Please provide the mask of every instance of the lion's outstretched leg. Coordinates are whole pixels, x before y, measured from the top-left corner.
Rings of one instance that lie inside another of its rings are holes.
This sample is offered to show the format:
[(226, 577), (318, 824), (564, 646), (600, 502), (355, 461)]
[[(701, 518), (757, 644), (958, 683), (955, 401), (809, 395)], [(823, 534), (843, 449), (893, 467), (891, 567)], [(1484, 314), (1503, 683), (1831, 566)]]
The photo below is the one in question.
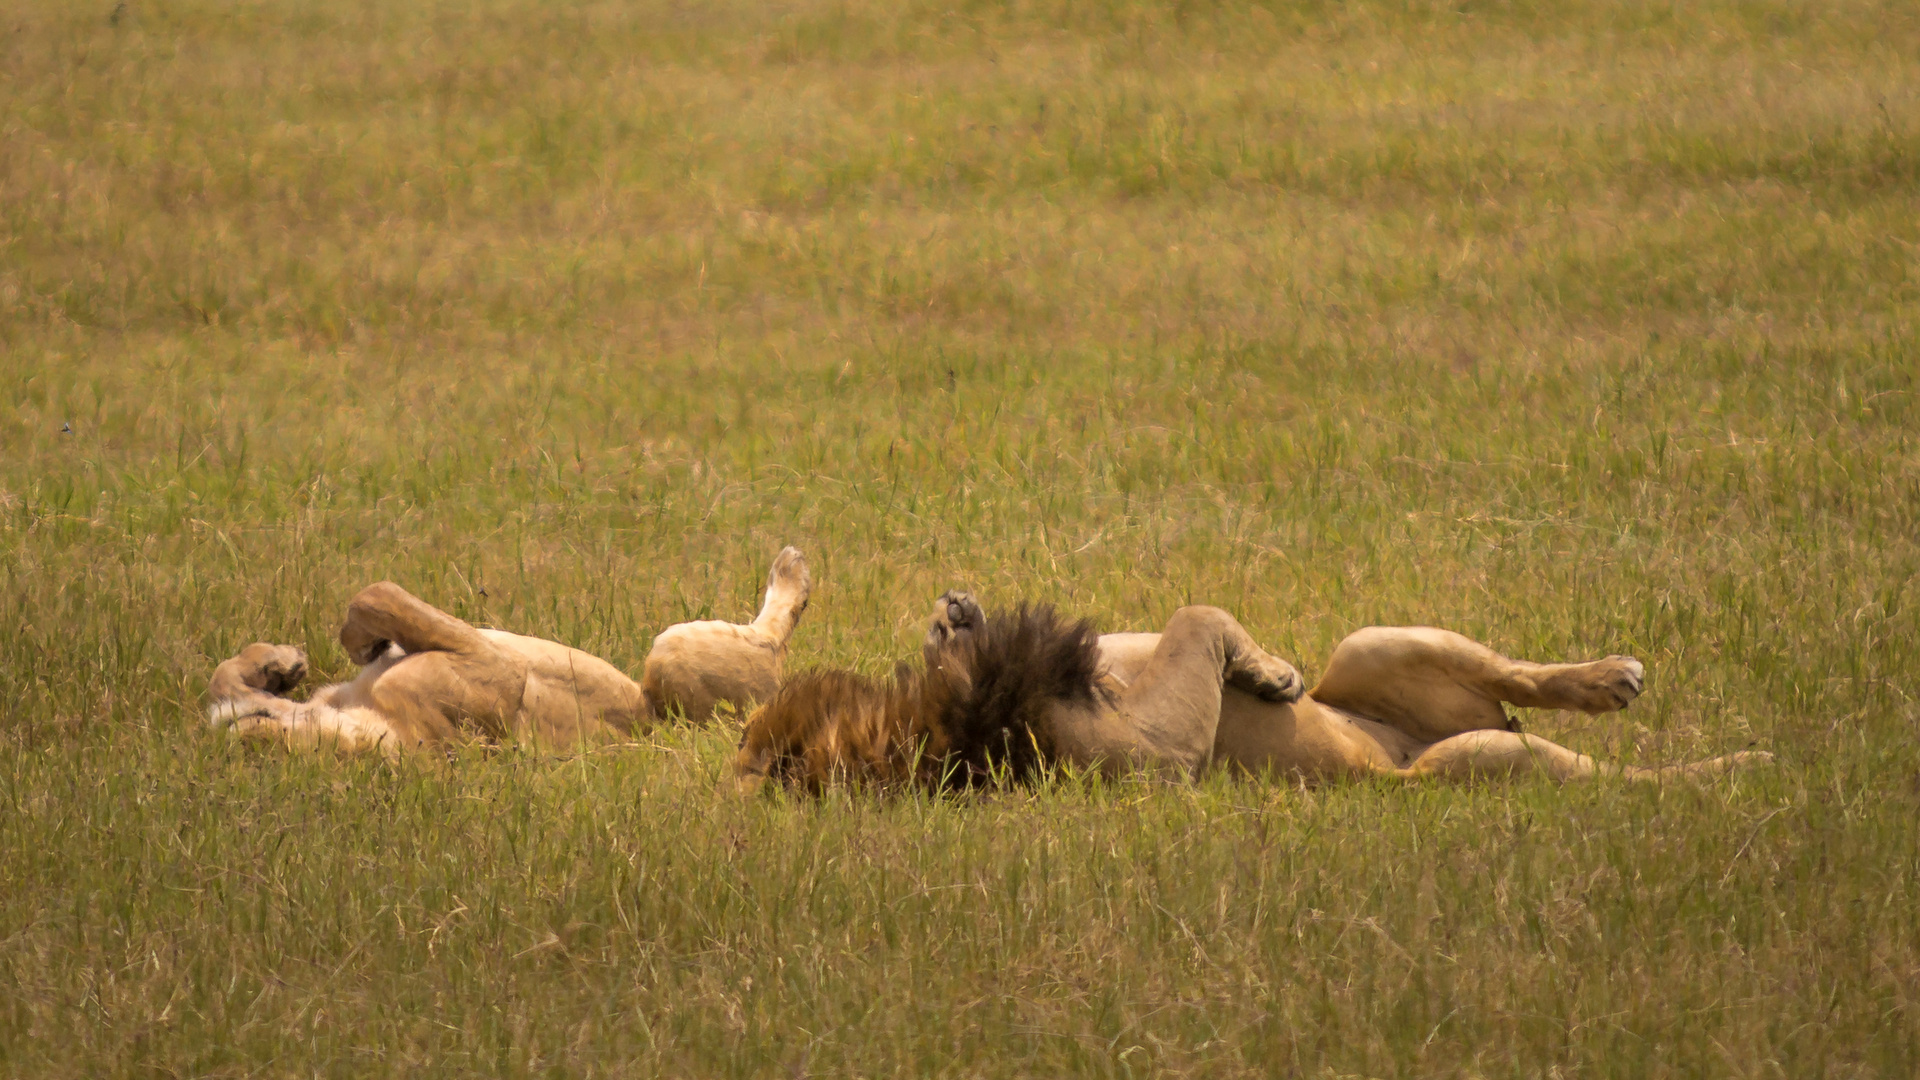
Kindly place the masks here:
[(1454, 780), (1506, 778), (1536, 773), (1558, 781), (1584, 780), (1599, 776), (1619, 776), (1634, 780), (1655, 780), (1672, 777), (1714, 775), (1744, 764), (1756, 764), (1772, 760), (1767, 752), (1743, 752), (1692, 763), (1662, 767), (1639, 767), (1599, 761), (1536, 736), (1503, 731), (1473, 731), (1440, 741), (1422, 752), (1400, 775), (1415, 778), (1429, 777)]
[(1163, 630), (1153, 654), (1121, 694), (1117, 707), (1121, 730), (1143, 743), (1136, 752), (1193, 772), (1211, 758), (1220, 716), (1222, 688), (1228, 684), (1270, 702), (1298, 701), (1304, 688), (1297, 669), (1263, 651), (1234, 617), (1220, 608), (1190, 605), (1175, 612)]
[(761, 610), (751, 623), (737, 624), (714, 620), (674, 624), (657, 635), (645, 661), (641, 683), (650, 711), (661, 719), (677, 711), (693, 722), (708, 721), (720, 706), (744, 707), (749, 701), (766, 701), (780, 684), (789, 640), (809, 602), (811, 583), (806, 561), (800, 550), (788, 545), (773, 561)]
[(750, 626), (784, 650), (809, 602), (811, 582), (806, 560), (800, 549), (787, 545), (777, 556), (770, 570), (762, 607)]
[(1315, 700), (1389, 724), (1422, 741), (1435, 742), (1470, 731), (1507, 730), (1509, 722), (1502, 704), (1597, 713), (1625, 708), (1644, 688), (1644, 671), (1639, 661), (1620, 655), (1585, 663), (1540, 664), (1512, 659), (1457, 633), (1426, 627), (1371, 627), (1354, 632), (1337, 645), (1326, 671), (1311, 694)]
[(1559, 781), (1587, 779), (1614, 770), (1592, 758), (1536, 736), (1505, 731), (1482, 730), (1469, 732), (1442, 740), (1427, 748), (1399, 774), (1410, 777), (1429, 777), (1454, 780), (1513, 777), (1536, 772)]

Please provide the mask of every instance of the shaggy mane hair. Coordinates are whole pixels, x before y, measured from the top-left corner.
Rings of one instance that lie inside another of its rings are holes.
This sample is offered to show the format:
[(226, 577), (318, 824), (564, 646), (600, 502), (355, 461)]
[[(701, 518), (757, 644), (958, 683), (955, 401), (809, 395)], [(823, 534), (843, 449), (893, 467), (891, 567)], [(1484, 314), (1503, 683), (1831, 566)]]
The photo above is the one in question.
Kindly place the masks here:
[(891, 679), (874, 680), (841, 670), (816, 670), (792, 676), (748, 721), (735, 767), (741, 777), (766, 776), (816, 792), (833, 782), (895, 786), (913, 783), (932, 789), (970, 787), (1003, 778), (1017, 783), (1032, 780), (1056, 755), (1048, 711), (1057, 704), (1096, 704), (1101, 697), (1098, 634), (1090, 620), (1068, 620), (1049, 605), (1021, 606), (986, 616), (980, 626), (964, 628), (943, 643), (926, 647), (922, 671), (901, 665)]

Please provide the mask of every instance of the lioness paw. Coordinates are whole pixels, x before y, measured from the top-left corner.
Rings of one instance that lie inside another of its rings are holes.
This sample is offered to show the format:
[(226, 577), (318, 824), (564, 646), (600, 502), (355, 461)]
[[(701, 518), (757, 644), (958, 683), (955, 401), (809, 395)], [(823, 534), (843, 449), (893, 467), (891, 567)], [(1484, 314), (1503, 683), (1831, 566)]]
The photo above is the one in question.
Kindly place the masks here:
[(389, 639), (374, 637), (349, 624), (340, 631), (341, 644), (354, 664), (364, 667), (372, 664), (385, 655), (392, 643)]
[(306, 677), (308, 670), (308, 659), (303, 650), (296, 646), (278, 645), (261, 665), (263, 680), (262, 689), (271, 694), (281, 695), (297, 687)]

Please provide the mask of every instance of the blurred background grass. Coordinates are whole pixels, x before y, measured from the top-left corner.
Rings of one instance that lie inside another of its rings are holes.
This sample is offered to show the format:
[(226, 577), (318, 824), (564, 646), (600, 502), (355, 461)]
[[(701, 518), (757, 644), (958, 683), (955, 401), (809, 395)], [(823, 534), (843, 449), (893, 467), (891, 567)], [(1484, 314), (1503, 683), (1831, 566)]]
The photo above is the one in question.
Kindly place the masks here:
[[(0, 1070), (12, 1075), (730, 1074), (1913, 1075), (1920, 1049), (1914, 574), (1920, 481), (1915, 348), (1920, 11), (1898, 3), (669, 3), (26, 3), (0, 16), (0, 627)], [(384, 576), (467, 618), (575, 643), (632, 671), (667, 623), (749, 614), (774, 551), (805, 547), (819, 585), (793, 660), (881, 670), (910, 650), (930, 599), (949, 585), (1064, 602), (1110, 629), (1148, 629), (1185, 601), (1221, 603), (1310, 676), (1340, 635), (1365, 623), (1438, 622), (1525, 657), (1642, 656), (1653, 688), (1625, 715), (1529, 717), (1530, 728), (1588, 751), (1650, 762), (1766, 745), (1781, 767), (1705, 788), (1301, 789), (1214, 779), (1194, 790), (1126, 785), (944, 803), (719, 803), (710, 792), (729, 734), (663, 731), (656, 749), (559, 762), (475, 759), (438, 773), (238, 754), (201, 727), (199, 698), (213, 663), (258, 638), (305, 644), (323, 678), (351, 670), (331, 636), (351, 590)]]

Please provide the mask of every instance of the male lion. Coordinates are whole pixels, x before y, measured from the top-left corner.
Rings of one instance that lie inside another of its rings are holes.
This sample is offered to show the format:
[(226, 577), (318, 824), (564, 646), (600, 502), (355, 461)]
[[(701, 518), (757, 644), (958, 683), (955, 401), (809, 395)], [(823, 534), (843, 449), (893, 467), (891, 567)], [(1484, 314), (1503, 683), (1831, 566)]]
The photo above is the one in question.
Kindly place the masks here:
[(1339, 643), (1319, 684), (1307, 693), (1295, 667), (1264, 652), (1230, 614), (1216, 607), (1192, 606), (1177, 610), (1160, 634), (1097, 634), (1089, 621), (1070, 622), (1046, 607), (1022, 607), (988, 617), (967, 593), (949, 592), (936, 605), (918, 672), (902, 666), (890, 682), (833, 671), (805, 673), (784, 684), (749, 720), (732, 771), (737, 787), (752, 791), (770, 777), (815, 791), (834, 780), (878, 785), (965, 786), (999, 777), (1024, 781), (1052, 763), (1114, 771), (1137, 766), (1189, 777), (1212, 765), (1319, 780), (1377, 775), (1458, 779), (1537, 772), (1560, 781), (1607, 775), (1641, 778), (1715, 772), (1766, 754), (1742, 753), (1665, 769), (1606, 764), (1513, 728), (1503, 704), (1598, 713), (1625, 708), (1643, 688), (1643, 666), (1621, 655), (1584, 663), (1539, 664), (1510, 659), (1461, 635), (1432, 628), (1366, 628)]
[[(774, 561), (762, 609), (751, 625), (702, 622), (669, 627), (656, 641), (639, 684), (601, 659), (556, 642), (475, 627), (426, 603), (389, 581), (368, 586), (352, 599), (338, 639), (361, 671), (353, 680), (320, 688), (303, 703), (284, 698), (306, 675), (307, 656), (296, 646), (255, 643), (217, 667), (209, 684), (210, 721), (238, 738), (388, 755), (474, 738), (556, 748), (629, 737), (650, 728), (660, 702), (702, 701), (707, 715), (717, 700), (739, 705), (769, 694), (778, 683), (787, 643), (808, 601), (810, 582), (803, 554), (789, 546)], [(701, 668), (701, 661), (725, 668), (720, 676)]]

